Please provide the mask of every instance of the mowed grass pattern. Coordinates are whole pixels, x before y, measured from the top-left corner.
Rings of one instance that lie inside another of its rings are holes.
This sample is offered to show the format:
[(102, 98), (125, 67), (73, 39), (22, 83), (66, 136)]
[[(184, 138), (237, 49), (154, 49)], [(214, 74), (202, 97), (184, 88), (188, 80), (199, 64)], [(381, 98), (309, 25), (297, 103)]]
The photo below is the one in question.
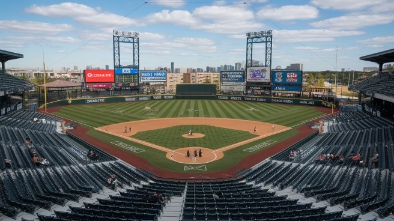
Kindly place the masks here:
[[(131, 102), (81, 105), (74, 105), (64, 106), (54, 114), (74, 120), (91, 127), (98, 127), (117, 123), (157, 118), (198, 117), (227, 118), (233, 118), (264, 122), (279, 124), (291, 127), (316, 117), (324, 115), (313, 107), (305, 106), (298, 106), (281, 104), (261, 103), (229, 101), (207, 100), (163, 100), (161, 101)], [(239, 163), (245, 157), (255, 154), (271, 146), (267, 146), (254, 152), (244, 151), (245, 149), (269, 140), (273, 140), (278, 143), (298, 134), (297, 130), (293, 129), (243, 145), (225, 152), (224, 158), (207, 164), (207, 171), (184, 171), (184, 165), (167, 159), (165, 152), (105, 133), (95, 130), (91, 128), (87, 134), (98, 139), (107, 144), (112, 145), (111, 143), (120, 141), (124, 143), (144, 150), (143, 152), (135, 153), (121, 147), (113, 146), (139, 156), (145, 159), (151, 164), (158, 168), (162, 168), (170, 171), (186, 173), (202, 173), (218, 171), (231, 167)], [(160, 141), (160, 145), (165, 145), (169, 148), (176, 148), (178, 144), (166, 144)], [(145, 110), (145, 106), (157, 110), (149, 112)], [(190, 128), (183, 128), (181, 134), (186, 133)], [(199, 144), (192, 144), (198, 146), (203, 146)], [(211, 148), (216, 145), (210, 144)], [(197, 132), (193, 125), (194, 132)]]
[[(182, 126), (177, 126), (154, 130), (139, 132), (131, 137), (142, 140), (171, 149), (175, 149), (187, 147), (204, 147), (212, 149), (216, 149), (232, 144), (240, 142), (244, 140), (250, 139), (257, 136), (248, 132), (216, 127), (211, 126), (199, 125), (180, 125)], [(185, 138), (181, 135), (187, 134), (190, 129), (195, 133), (201, 133), (205, 135), (204, 137), (200, 138)]]
[[(194, 117), (231, 118), (250, 120), (273, 123), (288, 126), (293, 126), (305, 121), (323, 115), (313, 107), (266, 103), (208, 100), (161, 100), (159, 101), (133, 102), (81, 105), (73, 105), (62, 107), (62, 109), (54, 114), (84, 123), (93, 127), (98, 127), (117, 123), (140, 120), (159, 118)], [(150, 107), (152, 111), (146, 111), (144, 107)]]

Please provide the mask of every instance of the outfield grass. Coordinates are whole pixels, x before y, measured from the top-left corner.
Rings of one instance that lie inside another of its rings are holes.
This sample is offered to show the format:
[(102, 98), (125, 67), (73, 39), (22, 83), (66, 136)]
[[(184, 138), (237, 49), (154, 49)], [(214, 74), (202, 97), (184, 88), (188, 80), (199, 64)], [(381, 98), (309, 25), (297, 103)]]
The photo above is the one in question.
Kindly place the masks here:
[[(248, 132), (230, 129), (211, 126), (199, 125), (180, 125), (182, 126), (177, 126), (154, 130), (139, 132), (131, 137), (158, 145), (171, 149), (175, 149), (187, 147), (204, 147), (212, 149), (217, 149), (229, 145), (243, 141), (258, 136)], [(201, 133), (205, 135), (204, 137), (200, 138), (186, 138), (182, 137), (183, 134), (187, 134), (190, 129), (192, 129), (193, 133)]]
[[(115, 141), (122, 142), (144, 150), (143, 152), (137, 153), (131, 152), (134, 154), (144, 158), (154, 166), (176, 172), (184, 172), (184, 164), (177, 163), (169, 160), (165, 157), (166, 153), (134, 142), (94, 130), (93, 128), (118, 123), (139, 120), (158, 118), (195, 117), (230, 118), (250, 120), (270, 123), (293, 127), (313, 118), (324, 115), (313, 107), (263, 103), (207, 100), (164, 100), (160, 101), (137, 102), (127, 103), (117, 103), (63, 106), (56, 114), (74, 120), (91, 128), (87, 135), (92, 136), (105, 143), (110, 144)], [(292, 129), (282, 133), (267, 137), (224, 152), (224, 158), (207, 164), (208, 172), (219, 171), (235, 165), (241, 161), (244, 157), (254, 154), (262, 150), (270, 147), (270, 145), (255, 152), (246, 152), (245, 149), (268, 140), (273, 140), (278, 143), (291, 137), (297, 134), (297, 130)], [(169, 148), (177, 148), (179, 144), (165, 144), (163, 139), (159, 145), (163, 146), (163, 144)], [(149, 112), (144, 109), (148, 106), (156, 111)], [(186, 173), (205, 173), (202, 171), (186, 171)], [(182, 129), (182, 134), (187, 132), (190, 127)], [(129, 152), (128, 150), (115, 146)], [(193, 128), (194, 133), (198, 132)], [(178, 140), (180, 135), (176, 135)], [(195, 146), (201, 146), (199, 143)]]
[[(232, 118), (273, 123), (291, 127), (304, 121), (322, 115), (322, 113), (318, 111), (313, 107), (275, 104), (267, 103), (261, 103), (230, 101), (204, 100), (170, 100), (164, 101), (157, 101), (125, 103), (117, 103), (81, 105), (72, 105), (63, 107), (60, 111), (56, 112), (55, 114), (84, 123), (90, 126), (95, 127), (130, 121), (158, 118), (195, 117)], [(146, 111), (144, 108), (148, 106), (158, 111)]]

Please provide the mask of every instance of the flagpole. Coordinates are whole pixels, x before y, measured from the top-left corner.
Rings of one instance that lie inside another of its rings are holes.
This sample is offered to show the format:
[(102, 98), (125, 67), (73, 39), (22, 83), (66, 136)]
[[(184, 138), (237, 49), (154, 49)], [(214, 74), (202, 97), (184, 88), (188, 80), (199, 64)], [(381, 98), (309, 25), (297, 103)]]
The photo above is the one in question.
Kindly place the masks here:
[(44, 76), (44, 112), (47, 112), (46, 107), (47, 109), (47, 101), (46, 86), (46, 69), (45, 64), (44, 49), (42, 45), (43, 53), (43, 60)]

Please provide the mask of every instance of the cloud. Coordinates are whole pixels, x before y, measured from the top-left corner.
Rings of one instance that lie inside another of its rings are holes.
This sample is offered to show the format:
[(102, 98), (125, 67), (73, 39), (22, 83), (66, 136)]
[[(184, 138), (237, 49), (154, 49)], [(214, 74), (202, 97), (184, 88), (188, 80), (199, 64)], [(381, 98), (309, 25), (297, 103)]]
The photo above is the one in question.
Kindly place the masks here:
[(8, 40), (0, 40), (0, 44), (2, 47), (2, 49), (9, 48), (23, 48), (25, 45), (25, 43), (20, 41)]
[(161, 51), (157, 50), (145, 50), (140, 52), (142, 53), (140, 54), (146, 54), (161, 55), (166, 55), (173, 54), (169, 51), (164, 51), (166, 50)]
[(43, 16), (52, 17), (73, 17), (77, 16), (78, 17), (82, 15), (88, 16), (97, 14), (97, 11), (94, 9), (85, 5), (76, 3), (68, 2), (47, 6), (43, 6), (33, 5), (25, 10), (26, 12)]
[(394, 15), (392, 14), (377, 14), (373, 15), (369, 14), (364, 14), (362, 15), (347, 15), (328, 19), (316, 22), (310, 23), (310, 25), (316, 28), (325, 28), (342, 30), (349, 29), (347, 30), (352, 30), (370, 26), (374, 26), (378, 25), (387, 24), (393, 21), (394, 19)]
[(179, 43), (184, 43), (188, 44), (191, 43), (197, 45), (213, 45), (215, 44), (214, 41), (211, 40), (206, 38), (194, 38), (188, 37), (185, 37), (181, 38), (177, 38), (173, 41)]
[(146, 40), (161, 40), (165, 38), (165, 36), (161, 34), (156, 33), (144, 32), (140, 32), (139, 35), (141, 39)]
[(88, 16), (84, 16), (74, 17), (73, 19), (78, 22), (81, 23), (88, 25), (103, 26), (107, 27), (118, 26), (143, 26), (144, 24), (132, 19), (114, 14), (110, 13), (101, 13), (97, 14)]
[(250, 20), (254, 18), (254, 16), (253, 11), (248, 10), (245, 8), (233, 6), (221, 6), (215, 5), (213, 6), (205, 6), (197, 8), (192, 12), (193, 16), (199, 17), (199, 18), (211, 20), (217, 22), (226, 22), (226, 23), (242, 21), (243, 20)]
[(233, 35), (238, 35), (255, 30), (259, 30), (264, 29), (265, 25), (254, 20), (255, 17), (252, 11), (251, 11), (246, 8), (235, 6), (219, 6), (216, 5), (212, 6), (205, 6), (197, 8), (193, 11), (192, 15), (200, 19), (201, 21), (200, 23), (191, 27), (192, 29), (206, 31), (206, 32)]
[(198, 22), (195, 18), (194, 19), (190, 13), (190, 12), (183, 10), (176, 10), (172, 11), (166, 10), (161, 10), (163, 11), (159, 12), (146, 16), (144, 20), (145, 20), (149, 23), (172, 23), (178, 25), (179, 25), (189, 26), (197, 24)]
[(242, 34), (235, 34), (227, 36), (230, 38), (237, 39), (245, 39), (246, 37), (246, 33)]
[(342, 51), (349, 51), (359, 49), (356, 47), (349, 47), (339, 48), (337, 49), (336, 47), (332, 48), (323, 48), (307, 46), (297, 46), (299, 47), (294, 47), (294, 49), (299, 50), (305, 51), (318, 52), (332, 52), (337, 50)]
[(367, 47), (372, 48), (381, 48), (385, 46), (383, 45), (367, 45)]
[(385, 36), (383, 37), (378, 37), (362, 40), (356, 41), (356, 43), (368, 45), (380, 45), (389, 43), (393, 43), (394, 41), (394, 36)]
[(171, 7), (175, 8), (183, 6), (185, 3), (185, 1), (183, 0), (170, 1), (166, 0), (155, 0), (153, 1), (148, 1), (148, 3), (150, 3), (160, 5)]
[(279, 8), (264, 8), (258, 11), (257, 14), (260, 18), (267, 18), (273, 20), (300, 20), (313, 19), (318, 17), (319, 11), (315, 7), (307, 5), (287, 5)]
[(299, 47), (294, 47), (294, 49), (299, 50), (305, 50), (312, 51), (321, 49), (318, 47), (305, 46), (297, 46)]
[(103, 29), (95, 30), (86, 30), (86, 29), (81, 31), (80, 34), (83, 39), (88, 40), (107, 41), (111, 39), (112, 39), (113, 34), (113, 30), (110, 28), (101, 28)]
[(111, 13), (105, 12), (101, 12), (100, 9), (95, 9), (85, 5), (76, 3), (67, 2), (65, 3), (57, 4), (46, 6), (42, 6), (34, 5), (27, 9), (26, 8), (26, 12), (43, 16), (50, 17), (69, 17), (77, 22), (82, 23), (87, 25), (104, 26), (141, 26), (144, 24), (131, 19), (126, 17)]
[(273, 32), (273, 36), (275, 36), (273, 39), (274, 42), (323, 42), (334, 41), (336, 37), (344, 37), (360, 35), (364, 34), (364, 32), (360, 31), (342, 31), (336, 30), (316, 29), (310, 29), (306, 30), (274, 30)]
[(311, 4), (324, 9), (328, 9), (351, 10), (358, 10), (368, 8), (372, 6), (383, 4), (384, 4), (386, 0), (375, 0), (371, 1), (365, 0), (311, 0)]
[(370, 8), (371, 11), (375, 13), (390, 12), (394, 13), (394, 1), (389, 0), (385, 0), (387, 1), (381, 4), (378, 4)]
[(63, 43), (76, 43), (80, 42), (80, 40), (72, 37), (44, 37), (45, 40), (54, 42)]
[(0, 22), (0, 29), (9, 30), (7, 31), (15, 32), (32, 33), (36, 33), (43, 34), (41, 33), (50, 34), (57, 34), (62, 32), (66, 32), (72, 30), (73, 28), (71, 25), (67, 24), (53, 24), (41, 22), (28, 21), (4, 20)]
[(183, 26), (186, 26), (191, 29), (204, 31), (213, 33), (228, 34), (239, 34), (258, 29), (259, 30), (265, 28), (264, 24), (253, 21), (254, 16), (253, 12), (242, 8), (231, 6), (221, 6), (216, 5), (212, 6), (205, 6), (195, 9), (191, 14), (189, 11), (181, 10), (163, 10), (160, 12), (148, 15), (144, 20), (148, 23), (154, 24), (167, 23)]
[(171, 50), (178, 49), (190, 51), (212, 52), (216, 52), (217, 49), (214, 42), (212, 40), (204, 38), (192, 38), (184, 37), (182, 38), (176, 38), (172, 41), (162, 42), (158, 42), (140, 43), (142, 49), (143, 48), (148, 48), (165, 51), (167, 50)]
[(233, 49), (228, 51), (227, 50), (226, 54), (237, 55), (245, 55), (246, 51), (246, 49)]
[(243, 34), (246, 39), (245, 34), (246, 32), (250, 32), (254, 30), (261, 30), (265, 28), (265, 25), (264, 25), (260, 23), (254, 23), (246, 21), (240, 21), (238, 22), (234, 22), (230, 24), (226, 23), (214, 23), (198, 25), (192, 27), (193, 29), (206, 31), (207, 32), (223, 34), (228, 34), (233, 36), (235, 35), (239, 35)]
[(146, 16), (144, 20), (148, 23), (153, 24), (168, 23), (182, 26), (186, 26), (191, 29), (204, 31), (213, 33), (228, 34), (239, 34), (258, 29), (264, 28), (263, 24), (251, 20), (254, 18), (253, 12), (242, 8), (231, 6), (213, 5), (215, 6), (204, 6), (196, 9), (191, 13), (185, 10), (166, 10)]
[(85, 45), (81, 48), (88, 50), (89, 51), (97, 51), (110, 50), (111, 48), (111, 47), (107, 45), (106, 47), (106, 45), (96, 44), (87, 44), (89, 45)]

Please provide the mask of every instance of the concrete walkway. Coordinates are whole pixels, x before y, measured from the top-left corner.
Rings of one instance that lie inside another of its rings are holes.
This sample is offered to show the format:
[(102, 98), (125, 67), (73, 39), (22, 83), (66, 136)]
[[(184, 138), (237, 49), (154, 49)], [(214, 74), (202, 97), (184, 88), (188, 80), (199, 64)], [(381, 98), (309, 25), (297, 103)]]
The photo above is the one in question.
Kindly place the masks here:
[(182, 209), (184, 197), (171, 197), (171, 201), (167, 203), (163, 210), (163, 212), (159, 218), (158, 217), (158, 221), (173, 221), (180, 220)]

